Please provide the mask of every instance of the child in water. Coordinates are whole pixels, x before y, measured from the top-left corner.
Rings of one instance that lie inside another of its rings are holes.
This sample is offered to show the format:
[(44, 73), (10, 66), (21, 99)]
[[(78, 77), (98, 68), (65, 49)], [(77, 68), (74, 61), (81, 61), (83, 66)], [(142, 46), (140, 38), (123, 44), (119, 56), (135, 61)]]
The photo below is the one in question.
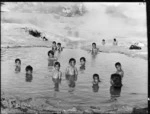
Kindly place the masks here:
[(54, 62), (58, 60), (56, 59), (58, 58), (54, 57), (54, 53), (51, 49), (48, 53), (48, 66), (54, 66)]
[(93, 87), (93, 92), (98, 92), (99, 88), (99, 84), (98, 86), (99, 82), (101, 82), (99, 78), (99, 75), (98, 74), (94, 74), (93, 77), (93, 83), (92, 81), (93, 84), (92, 89)]
[(116, 46), (118, 45), (118, 43), (116, 39), (114, 37), (113, 45)]
[(76, 66), (75, 68), (76, 60), (73, 58), (72, 57), (69, 61), (69, 65), (66, 69), (65, 76), (66, 74), (66, 78), (69, 82), (69, 86), (71, 87), (75, 87), (75, 82), (77, 79), (78, 72)]
[(121, 75), (121, 77), (122, 79), (124, 75), (124, 71), (122, 69), (121, 64), (122, 63), (119, 62), (115, 63), (115, 66), (117, 70), (116, 73), (120, 75)]
[(18, 57), (15, 61), (15, 66), (16, 66), (15, 70), (16, 72), (20, 72), (21, 68), (21, 61)]
[(61, 43), (57, 43), (57, 49), (60, 53), (63, 49), (61, 46)]
[(52, 73), (52, 79), (55, 85), (55, 90), (58, 90), (59, 88), (59, 83), (61, 82), (62, 72), (60, 70), (60, 63), (59, 62), (55, 62), (54, 67), (55, 69)]
[(97, 54), (99, 50), (96, 46), (96, 43), (92, 43), (92, 54)]
[(93, 85), (96, 85), (100, 83), (98, 82), (101, 82), (98, 74), (94, 74), (93, 77)]
[(32, 74), (33, 70), (32, 66), (28, 65), (25, 70), (26, 70), (26, 80), (27, 82), (31, 82), (32, 80)]
[(81, 57), (80, 60), (80, 65), (81, 63), (80, 70), (85, 70), (85, 64), (86, 60), (85, 57)]
[(57, 49), (56, 42), (54, 40), (52, 43), (52, 50), (54, 53)]

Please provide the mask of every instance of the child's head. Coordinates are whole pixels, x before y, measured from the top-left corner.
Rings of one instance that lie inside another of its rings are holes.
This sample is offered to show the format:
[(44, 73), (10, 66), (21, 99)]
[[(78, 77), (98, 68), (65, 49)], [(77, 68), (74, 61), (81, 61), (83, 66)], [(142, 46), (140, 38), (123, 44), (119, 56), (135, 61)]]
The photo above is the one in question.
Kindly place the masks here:
[(56, 46), (56, 42), (54, 40), (52, 43), (53, 46)]
[(85, 65), (86, 60), (85, 57), (81, 57), (80, 60), (81, 65)]
[(48, 55), (49, 57), (53, 57), (54, 55), (54, 53), (51, 49), (49, 52), (48, 50)]
[(33, 70), (32, 66), (28, 65), (25, 70), (26, 70), (26, 74), (31, 75)]
[(61, 47), (61, 43), (57, 43), (57, 46)]
[(105, 39), (101, 40), (104, 42), (105, 42)]
[(60, 69), (60, 63), (59, 62), (55, 62), (54, 65), (55, 69), (58, 70)]
[(97, 74), (93, 74), (93, 80), (96, 82), (100, 82), (99, 75)]
[(15, 61), (16, 66), (20, 66), (21, 65), (21, 61), (18, 57)]
[(92, 43), (92, 47), (95, 48), (96, 48), (96, 43)]
[(114, 41), (116, 41), (116, 38), (114, 38)]
[(116, 66), (117, 71), (121, 70), (121, 64), (122, 63), (119, 62), (115, 63), (115, 68)]
[(72, 57), (69, 61), (69, 63), (71, 66), (75, 66), (76, 62), (77, 61), (73, 58)]

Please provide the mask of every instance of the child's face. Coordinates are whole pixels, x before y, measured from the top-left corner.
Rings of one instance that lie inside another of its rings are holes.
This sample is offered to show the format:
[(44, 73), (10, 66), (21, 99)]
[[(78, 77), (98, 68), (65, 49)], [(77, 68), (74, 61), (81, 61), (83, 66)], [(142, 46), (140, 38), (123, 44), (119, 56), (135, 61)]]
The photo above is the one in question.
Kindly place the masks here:
[(26, 74), (31, 75), (32, 75), (32, 71), (31, 70), (27, 70), (26, 73)]
[(19, 61), (17, 61), (16, 64), (16, 66), (20, 66), (21, 65)]
[(56, 44), (54, 43), (51, 45), (56, 46)]
[(61, 69), (60, 68), (59, 65), (56, 65), (55, 68), (57, 70)]
[(91, 47), (96, 48), (96, 45), (94, 44), (91, 45), (93, 46)]
[(73, 61), (72, 60), (69, 64), (74, 67), (75, 66), (75, 62)]
[(62, 47), (59, 45), (57, 45), (57, 47)]
[(119, 65), (116, 66), (117, 71), (120, 71), (121, 70), (121, 66)]
[(50, 53), (49, 52), (49, 57), (53, 57), (54, 56)]
[(94, 81), (97, 82), (98, 82), (98, 77), (94, 77)]
[(85, 65), (85, 62), (82, 58), (80, 61), (81, 65)]

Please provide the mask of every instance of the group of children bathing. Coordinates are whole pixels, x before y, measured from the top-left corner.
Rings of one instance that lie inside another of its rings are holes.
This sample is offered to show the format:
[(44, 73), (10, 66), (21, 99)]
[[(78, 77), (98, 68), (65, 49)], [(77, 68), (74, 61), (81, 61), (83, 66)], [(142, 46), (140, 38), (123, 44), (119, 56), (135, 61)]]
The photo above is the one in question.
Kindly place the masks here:
[[(60, 70), (61, 65), (60, 64), (57, 60), (58, 60), (58, 58), (54, 56), (54, 55), (56, 51), (60, 52), (64, 49), (61, 47), (61, 43), (57, 43), (57, 46), (55, 41), (53, 41), (52, 46), (52, 50), (48, 51), (48, 66), (53, 66), (54, 68), (54, 70), (52, 72), (52, 79), (54, 83), (55, 87), (55, 89), (58, 89), (61, 82), (62, 76), (62, 72)], [(76, 65), (76, 60), (74, 58), (70, 58), (69, 62), (69, 66), (66, 68), (65, 75), (68, 82), (69, 87), (75, 88), (75, 81), (77, 80), (78, 72), (78, 71), (75, 65)], [(119, 62), (118, 61), (115, 65), (116, 69), (117, 69), (116, 73), (112, 74), (110, 80), (111, 85), (114, 87), (121, 87), (122, 85), (122, 80), (124, 73)], [(98, 87), (99, 82), (101, 82), (101, 81), (98, 74), (93, 74), (93, 88)], [(31, 78), (32, 76), (33, 69), (32, 66), (28, 65), (25, 69), (27, 78), (28, 80), (30, 76)], [(21, 69), (21, 61), (20, 59), (16, 59), (15, 61), (16, 67), (15, 71), (20, 71)], [(85, 57), (81, 57), (80, 60), (80, 65), (81, 63), (80, 69), (85, 70), (85, 65), (86, 61)], [(91, 52), (92, 54), (96, 54), (100, 51), (99, 50), (96, 46), (96, 43), (92, 43), (92, 48)]]

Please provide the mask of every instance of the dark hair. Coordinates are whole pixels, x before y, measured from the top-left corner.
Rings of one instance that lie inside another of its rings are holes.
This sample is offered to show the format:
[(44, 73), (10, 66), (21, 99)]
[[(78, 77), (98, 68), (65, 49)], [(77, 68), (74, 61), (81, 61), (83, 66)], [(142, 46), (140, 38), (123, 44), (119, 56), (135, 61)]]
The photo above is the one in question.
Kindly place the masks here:
[(99, 75), (97, 74), (93, 74), (93, 80), (96, 76), (97, 77), (99, 82), (100, 82)]
[(54, 64), (54, 68), (57, 64), (60, 68), (60, 63), (59, 62), (55, 62)]
[(28, 65), (25, 70), (28, 71), (30, 70), (32, 73), (33, 69), (32, 66)]
[(61, 43), (58, 43), (56, 44), (61, 46)]
[(116, 41), (115, 37), (114, 40), (115, 41)]
[(50, 53), (53, 55), (54, 55), (54, 53), (51, 49), (49, 52), (48, 50), (48, 57)]
[(104, 41), (105, 41), (105, 39), (101, 40)]
[(86, 61), (85, 57), (81, 57), (80, 60), (81, 62), (81, 60)]
[(56, 42), (54, 41), (51, 43), (56, 44)]
[(121, 64), (122, 63), (119, 62), (115, 63), (115, 66), (121, 66)]
[(96, 43), (92, 43), (92, 45), (96, 45)]
[(18, 57), (15, 61), (16, 64), (18, 60), (21, 65), (21, 61)]
[(69, 64), (72, 60), (73, 61), (76, 63), (76, 60), (73, 58), (72, 57), (69, 61)]

